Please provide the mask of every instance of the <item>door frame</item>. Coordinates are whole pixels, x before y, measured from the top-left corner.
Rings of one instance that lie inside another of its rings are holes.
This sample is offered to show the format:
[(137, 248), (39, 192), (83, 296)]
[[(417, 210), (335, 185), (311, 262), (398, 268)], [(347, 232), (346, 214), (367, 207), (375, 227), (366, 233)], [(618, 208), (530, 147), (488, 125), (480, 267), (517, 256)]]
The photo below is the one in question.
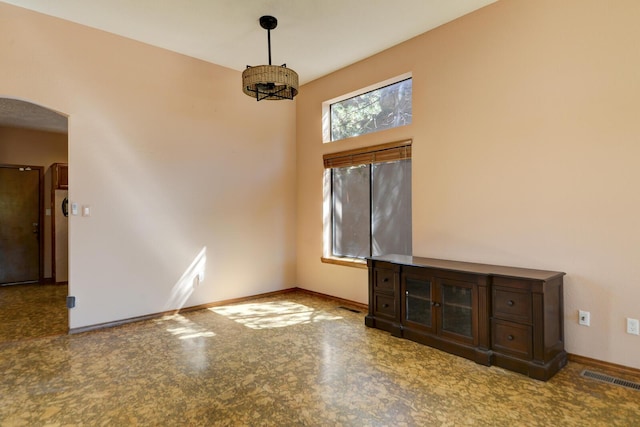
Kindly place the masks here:
[(0, 163), (0, 167), (5, 168), (19, 169), (22, 168), (29, 168), (32, 170), (37, 170), (39, 175), (38, 208), (38, 216), (39, 220), (38, 224), (39, 238), (39, 255), (38, 282), (42, 283), (44, 279), (44, 217), (45, 219), (44, 210), (44, 167), (42, 166), (8, 164)]
[[(53, 283), (57, 284), (56, 251), (56, 216), (58, 213), (59, 206), (56, 205), (55, 200), (56, 190), (68, 190), (68, 184), (64, 185), (60, 185), (59, 168), (62, 166), (68, 168), (68, 163), (57, 162), (50, 165), (51, 175), (50, 203), (51, 213), (51, 276)], [(67, 258), (67, 265), (68, 263), (68, 256)]]

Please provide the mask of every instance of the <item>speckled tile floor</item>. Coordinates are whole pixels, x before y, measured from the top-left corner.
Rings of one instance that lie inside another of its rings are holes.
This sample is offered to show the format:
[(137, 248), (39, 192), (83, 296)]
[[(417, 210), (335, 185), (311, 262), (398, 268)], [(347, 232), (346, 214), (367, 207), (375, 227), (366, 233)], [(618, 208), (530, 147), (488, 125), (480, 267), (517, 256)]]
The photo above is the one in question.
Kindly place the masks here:
[(640, 392), (579, 377), (584, 366), (573, 362), (546, 383), (498, 368), (489, 368), (364, 326), (364, 315), (341, 309), (336, 302), (301, 292), (297, 292), (85, 333), (0, 343), (0, 426), (162, 426), (166, 425), (213, 426), (632, 426), (640, 425)]
[(64, 284), (28, 284), (20, 285), (0, 286), (0, 343), (17, 340), (64, 334), (68, 332), (68, 313), (66, 307), (66, 297), (68, 293), (68, 286)]

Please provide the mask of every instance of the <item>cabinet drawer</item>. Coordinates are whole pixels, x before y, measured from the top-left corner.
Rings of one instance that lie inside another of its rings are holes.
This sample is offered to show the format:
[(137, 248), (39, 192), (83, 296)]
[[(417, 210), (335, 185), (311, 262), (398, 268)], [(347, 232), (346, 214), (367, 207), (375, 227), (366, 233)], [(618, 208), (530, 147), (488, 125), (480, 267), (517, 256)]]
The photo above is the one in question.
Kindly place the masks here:
[(492, 324), (492, 349), (495, 351), (512, 355), (521, 358), (532, 359), (533, 355), (532, 350), (533, 345), (532, 336), (532, 327), (524, 325), (493, 319)]
[(492, 301), (493, 305), (492, 311), (494, 317), (500, 318), (506, 320), (511, 320), (519, 322), (528, 323), (532, 323), (532, 300), (530, 291), (502, 287), (498, 286), (493, 286), (493, 297)]
[(375, 278), (374, 280), (375, 292), (381, 292), (379, 291), (391, 293), (395, 292), (394, 281), (394, 271), (387, 269), (374, 269)]
[(381, 315), (396, 319), (396, 308), (395, 299), (393, 296), (381, 294), (374, 294), (374, 311), (375, 315)]

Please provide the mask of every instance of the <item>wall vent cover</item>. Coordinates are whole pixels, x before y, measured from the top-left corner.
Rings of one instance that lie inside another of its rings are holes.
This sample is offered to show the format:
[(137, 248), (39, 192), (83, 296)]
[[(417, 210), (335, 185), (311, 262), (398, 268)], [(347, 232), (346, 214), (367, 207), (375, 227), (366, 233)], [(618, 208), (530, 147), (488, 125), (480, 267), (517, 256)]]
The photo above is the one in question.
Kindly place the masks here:
[(622, 379), (592, 371), (588, 370), (584, 370), (580, 373), (582, 377), (590, 378), (595, 380), (625, 387), (640, 391), (640, 384)]

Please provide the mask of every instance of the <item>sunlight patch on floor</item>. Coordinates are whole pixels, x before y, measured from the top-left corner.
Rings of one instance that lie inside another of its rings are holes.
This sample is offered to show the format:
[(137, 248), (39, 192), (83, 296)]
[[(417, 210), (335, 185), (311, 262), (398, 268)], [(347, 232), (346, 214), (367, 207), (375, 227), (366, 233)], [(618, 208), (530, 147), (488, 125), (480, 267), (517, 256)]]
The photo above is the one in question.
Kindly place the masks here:
[(264, 329), (279, 328), (296, 325), (312, 323), (322, 321), (342, 319), (342, 317), (329, 314), (325, 312), (319, 311), (304, 305), (288, 301), (274, 301), (276, 302), (255, 303), (251, 303), (211, 308), (209, 310), (226, 317), (252, 329)]
[(204, 337), (212, 337), (216, 335), (214, 332), (207, 330), (190, 320), (179, 314), (169, 315), (165, 316), (155, 321), (159, 323), (167, 323), (167, 327), (166, 330), (173, 335), (183, 340)]

